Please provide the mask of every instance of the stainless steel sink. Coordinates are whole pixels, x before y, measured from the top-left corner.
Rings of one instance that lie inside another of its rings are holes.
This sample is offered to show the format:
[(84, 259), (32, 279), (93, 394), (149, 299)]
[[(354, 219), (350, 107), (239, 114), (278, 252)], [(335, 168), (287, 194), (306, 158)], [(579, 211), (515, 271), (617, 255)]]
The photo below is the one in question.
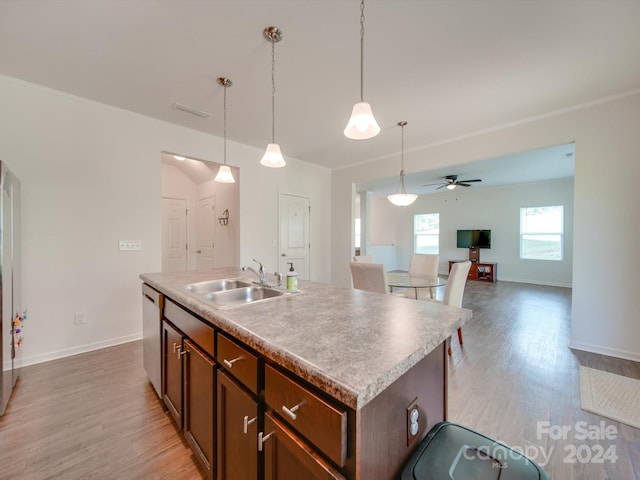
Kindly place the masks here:
[(184, 288), (188, 291), (195, 294), (206, 294), (214, 292), (226, 291), (245, 287), (249, 287), (253, 284), (249, 281), (237, 279), (222, 279), (220, 280), (213, 280), (200, 282), (186, 285)]
[(219, 306), (241, 305), (284, 295), (288, 292), (261, 286), (249, 286), (247, 287), (237, 288), (229, 290), (219, 291), (211, 293), (205, 296), (206, 299)]

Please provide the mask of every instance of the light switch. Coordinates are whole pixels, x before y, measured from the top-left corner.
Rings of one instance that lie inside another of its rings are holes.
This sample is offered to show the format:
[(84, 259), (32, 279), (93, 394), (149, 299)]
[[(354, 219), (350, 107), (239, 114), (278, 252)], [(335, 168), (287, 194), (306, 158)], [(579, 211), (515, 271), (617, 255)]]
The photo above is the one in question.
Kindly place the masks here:
[(120, 240), (119, 243), (119, 251), (126, 251), (141, 250), (142, 248), (141, 240)]

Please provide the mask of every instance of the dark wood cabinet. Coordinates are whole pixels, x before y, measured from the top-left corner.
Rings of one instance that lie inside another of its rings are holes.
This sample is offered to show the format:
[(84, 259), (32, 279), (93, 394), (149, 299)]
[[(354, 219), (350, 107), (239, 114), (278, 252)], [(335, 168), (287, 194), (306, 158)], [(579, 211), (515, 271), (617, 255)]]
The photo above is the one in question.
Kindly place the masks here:
[(192, 449), (207, 473), (209, 478), (213, 480), (215, 473), (215, 421), (214, 417), (216, 394), (215, 390), (216, 364), (190, 340), (185, 338), (184, 343), (183, 365), (184, 377), (184, 408), (183, 415), (185, 436)]
[(258, 443), (264, 452), (264, 480), (279, 480), (302, 479), (310, 480), (319, 479), (325, 480), (329, 479), (344, 480), (344, 476), (304, 442), (273, 414), (269, 411), (265, 416), (264, 432)]
[(221, 371), (218, 373), (217, 390), (217, 466), (218, 480), (256, 480), (258, 476), (258, 453), (257, 444), (260, 408), (256, 400), (233, 380), (228, 374)]
[(162, 398), (166, 407), (178, 426), (182, 429), (182, 413), (183, 409), (182, 400), (182, 391), (183, 377), (182, 360), (181, 356), (183, 347), (183, 335), (169, 323), (163, 320), (162, 325)]

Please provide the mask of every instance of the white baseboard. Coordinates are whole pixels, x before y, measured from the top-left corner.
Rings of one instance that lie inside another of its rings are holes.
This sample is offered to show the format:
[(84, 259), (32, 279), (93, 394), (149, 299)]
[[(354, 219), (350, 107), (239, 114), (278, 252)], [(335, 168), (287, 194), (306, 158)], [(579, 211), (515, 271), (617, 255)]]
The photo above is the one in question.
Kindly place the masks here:
[(114, 338), (98, 342), (77, 346), (70, 348), (40, 354), (28, 357), (22, 357), (19, 364), (23, 367), (46, 362), (79, 354), (126, 343), (142, 339), (142, 332), (139, 333), (121, 337)]
[(569, 348), (583, 351), (605, 355), (618, 358), (640, 362), (640, 353), (605, 347), (598, 345), (589, 344), (580, 342), (570, 341), (569, 344)]
[(498, 277), (498, 282), (502, 281), (506, 282), (521, 283), (538, 285), (568, 288), (572, 288), (572, 284), (568, 284), (558, 283), (544, 281), (535, 281), (524, 279), (504, 278)]

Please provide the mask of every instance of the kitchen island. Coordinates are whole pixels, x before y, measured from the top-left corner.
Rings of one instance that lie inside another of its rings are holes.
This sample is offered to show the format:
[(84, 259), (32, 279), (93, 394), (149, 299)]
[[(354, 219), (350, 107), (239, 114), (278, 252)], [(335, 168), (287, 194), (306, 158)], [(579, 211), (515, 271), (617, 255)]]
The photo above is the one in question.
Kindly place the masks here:
[[(446, 340), (472, 316), (469, 310), (300, 280), (300, 292), (237, 306), (219, 308), (185, 288), (189, 284), (216, 279), (249, 278), (238, 268), (219, 268), (210, 271), (145, 274), (139, 278), (164, 296), (164, 311), (159, 329), (162, 343), (162, 398), (212, 478), (293, 478), (286, 475), (302, 475), (307, 478), (387, 479), (396, 477), (417, 444), (432, 425), (446, 418)], [(199, 432), (189, 425), (189, 411), (196, 412), (195, 399), (211, 394), (211, 431)], [(255, 463), (244, 477), (238, 473), (247, 466), (247, 451), (242, 449), (242, 466), (231, 467), (243, 442), (255, 451)], [(189, 365), (207, 373), (204, 380), (215, 385), (206, 388), (189, 378)], [(170, 374), (181, 374), (181, 392), (170, 385)], [(252, 408), (250, 413), (235, 412), (244, 401)], [(184, 404), (184, 414), (175, 416), (176, 402)], [(236, 416), (240, 434), (230, 430)], [(211, 436), (211, 441), (198, 441), (197, 436)], [(175, 357), (187, 364), (175, 368)]]

